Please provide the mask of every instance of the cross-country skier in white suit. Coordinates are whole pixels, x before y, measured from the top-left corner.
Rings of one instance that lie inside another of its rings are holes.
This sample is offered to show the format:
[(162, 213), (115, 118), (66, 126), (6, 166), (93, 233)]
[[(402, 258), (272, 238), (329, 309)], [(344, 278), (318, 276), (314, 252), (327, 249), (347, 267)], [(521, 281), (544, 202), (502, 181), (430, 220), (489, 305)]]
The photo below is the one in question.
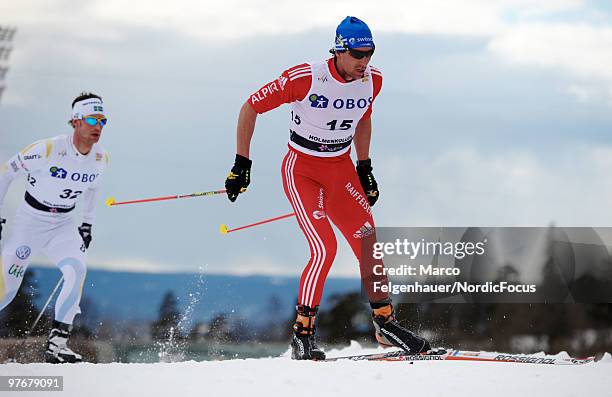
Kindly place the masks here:
[[(73, 129), (73, 133), (38, 141), (30, 145), (0, 166), (0, 211), (10, 184), (18, 176), (27, 175), (27, 186), (24, 199), (13, 220), (11, 233), (3, 242), (0, 263), (0, 310), (4, 309), (14, 298), (19, 288), (31, 257), (40, 250), (59, 267), (63, 275), (63, 285), (55, 305), (55, 319), (49, 336), (45, 358), (48, 363), (80, 362), (83, 358), (66, 346), (71, 332), (74, 318), (80, 311), (79, 305), (85, 280), (87, 251), (92, 239), (91, 233), (100, 179), (108, 163), (108, 155), (98, 142), (107, 121), (101, 96), (90, 93), (83, 93), (72, 102), (72, 115), (69, 123)], [(83, 217), (81, 226), (77, 227), (74, 218), (75, 202), (83, 197)], [(0, 240), (4, 221), (0, 217)]]

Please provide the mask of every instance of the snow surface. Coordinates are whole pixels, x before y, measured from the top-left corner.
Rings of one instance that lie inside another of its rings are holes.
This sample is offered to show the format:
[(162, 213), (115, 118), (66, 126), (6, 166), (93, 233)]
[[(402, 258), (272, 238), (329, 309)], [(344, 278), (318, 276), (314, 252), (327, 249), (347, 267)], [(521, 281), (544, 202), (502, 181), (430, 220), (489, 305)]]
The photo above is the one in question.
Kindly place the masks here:
[[(510, 363), (493, 363), (424, 361), (411, 364), (404, 362), (356, 362), (348, 361), (326, 362), (303, 362), (291, 360), (287, 353), (282, 357), (258, 359), (144, 364), (95, 364), (85, 363), (74, 365), (31, 364), (0, 364), (0, 375), (64, 375), (64, 392), (36, 392), (36, 396), (75, 396), (96, 397), (145, 396), (150, 397), (225, 396), (390, 396), (507, 396), (612, 396), (612, 357), (608, 352), (600, 362), (578, 366), (556, 366)], [(364, 349), (355, 342), (348, 348), (326, 352), (329, 357), (382, 351), (378, 349)]]

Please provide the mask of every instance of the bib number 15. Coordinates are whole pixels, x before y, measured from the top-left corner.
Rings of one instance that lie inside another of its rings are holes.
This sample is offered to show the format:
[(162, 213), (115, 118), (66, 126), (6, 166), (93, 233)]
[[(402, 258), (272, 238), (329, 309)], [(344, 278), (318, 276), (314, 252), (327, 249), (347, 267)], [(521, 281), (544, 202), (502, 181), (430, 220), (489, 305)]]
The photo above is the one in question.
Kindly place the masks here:
[[(335, 130), (337, 129), (342, 130), (346, 130), (350, 129), (354, 120), (333, 120), (329, 122), (325, 125), (328, 125), (330, 130)], [(337, 125), (339, 121), (340, 121), (340, 125)]]
[(291, 117), (293, 122), (297, 125), (301, 124), (301, 119), (299, 115), (296, 113), (295, 115), (293, 111), (291, 111)]

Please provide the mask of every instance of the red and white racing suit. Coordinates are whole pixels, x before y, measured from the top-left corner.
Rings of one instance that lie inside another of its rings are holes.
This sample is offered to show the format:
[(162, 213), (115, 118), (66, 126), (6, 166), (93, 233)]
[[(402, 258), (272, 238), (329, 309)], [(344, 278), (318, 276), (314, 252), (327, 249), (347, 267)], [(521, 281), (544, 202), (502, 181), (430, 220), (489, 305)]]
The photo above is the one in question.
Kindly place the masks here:
[(363, 239), (375, 239), (375, 227), (369, 204), (350, 157), (350, 148), (357, 124), (371, 116), (372, 104), (382, 87), (382, 73), (374, 67), (368, 65), (362, 79), (347, 82), (337, 73), (333, 58), (317, 64), (301, 64), (284, 71), (279, 78), (265, 85), (251, 96), (248, 102), (259, 115), (287, 103), (291, 103), (291, 119), (289, 129), (289, 150), (282, 163), (282, 176), (285, 193), (295, 211), (297, 220), (310, 246), (311, 257), (301, 276), (298, 304), (314, 307), (320, 304), (325, 281), (336, 254), (337, 244), (330, 222), (334, 223), (349, 243), (359, 262), (362, 281), (371, 302), (380, 302), (389, 298), (387, 293), (373, 291), (372, 284), (377, 281), (386, 283), (386, 277), (373, 274), (373, 267), (381, 261), (361, 261), (361, 248)]

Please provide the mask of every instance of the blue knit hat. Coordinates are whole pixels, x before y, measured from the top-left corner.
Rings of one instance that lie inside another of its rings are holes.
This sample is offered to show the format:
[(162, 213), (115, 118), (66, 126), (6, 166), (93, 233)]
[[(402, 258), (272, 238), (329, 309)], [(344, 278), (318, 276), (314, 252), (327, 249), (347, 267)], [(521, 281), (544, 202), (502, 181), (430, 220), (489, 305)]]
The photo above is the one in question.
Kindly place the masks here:
[(375, 47), (371, 31), (370, 30), (366, 23), (355, 17), (347, 16), (338, 26), (336, 30), (335, 47), (333, 48), (337, 51), (343, 51), (348, 48), (352, 49), (362, 47), (368, 47), (374, 49)]

